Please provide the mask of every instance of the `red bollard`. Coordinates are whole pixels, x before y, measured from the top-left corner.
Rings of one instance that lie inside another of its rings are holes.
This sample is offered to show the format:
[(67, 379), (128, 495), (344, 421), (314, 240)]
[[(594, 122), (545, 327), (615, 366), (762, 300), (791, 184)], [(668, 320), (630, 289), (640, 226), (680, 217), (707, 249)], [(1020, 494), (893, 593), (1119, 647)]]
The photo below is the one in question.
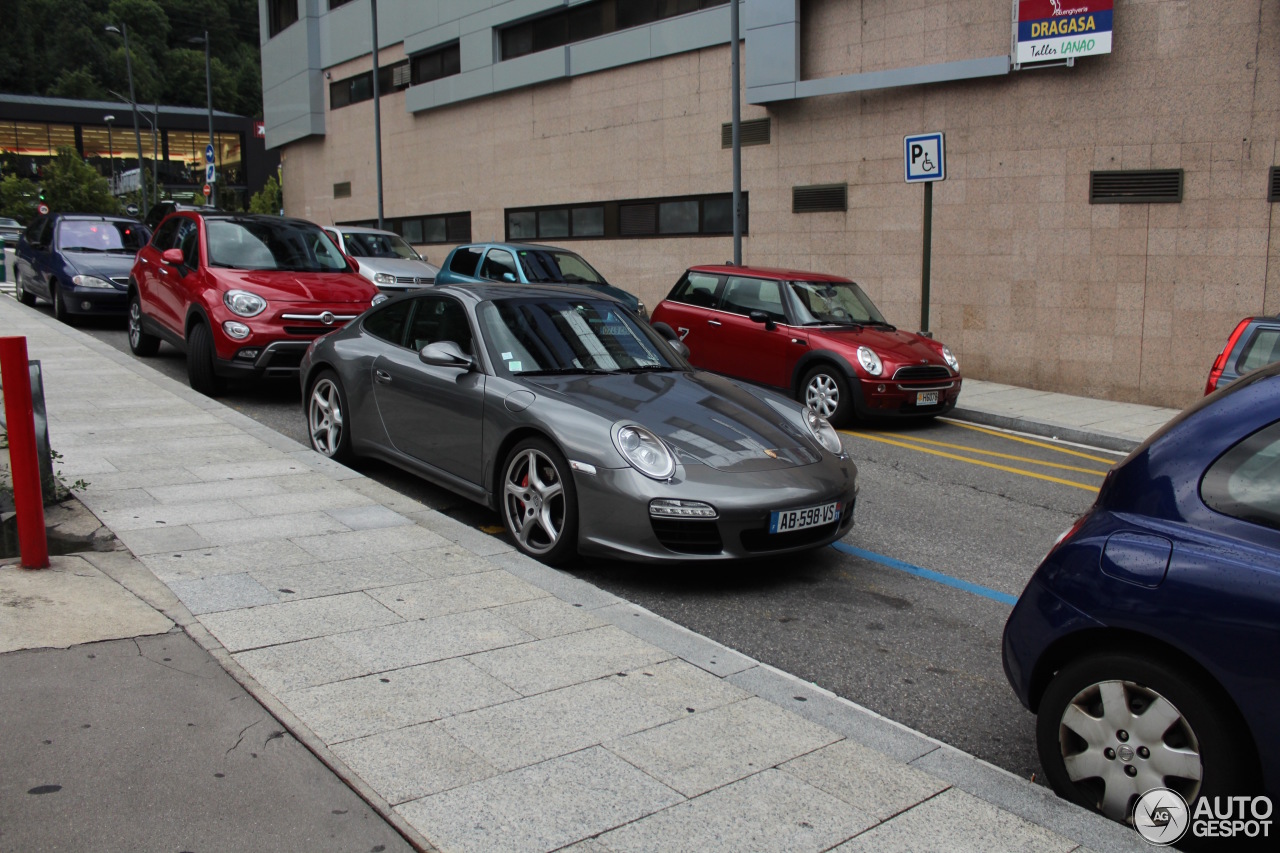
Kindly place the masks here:
[(34, 415), (26, 337), (0, 337), (0, 380), (3, 384), (5, 410), (18, 530), (21, 564), (27, 568), (49, 568), (49, 560), (34, 423)]

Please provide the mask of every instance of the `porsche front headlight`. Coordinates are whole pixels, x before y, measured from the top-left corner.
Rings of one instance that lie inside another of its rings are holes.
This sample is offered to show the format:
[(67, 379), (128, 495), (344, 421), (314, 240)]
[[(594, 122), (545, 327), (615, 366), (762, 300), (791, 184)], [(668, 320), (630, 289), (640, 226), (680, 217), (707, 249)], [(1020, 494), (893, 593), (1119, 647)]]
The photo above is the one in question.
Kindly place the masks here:
[(641, 426), (631, 424), (615, 429), (613, 436), (615, 445), (619, 452), (630, 465), (642, 474), (657, 480), (666, 480), (674, 474), (676, 465), (674, 456), (668, 447), (651, 431)]

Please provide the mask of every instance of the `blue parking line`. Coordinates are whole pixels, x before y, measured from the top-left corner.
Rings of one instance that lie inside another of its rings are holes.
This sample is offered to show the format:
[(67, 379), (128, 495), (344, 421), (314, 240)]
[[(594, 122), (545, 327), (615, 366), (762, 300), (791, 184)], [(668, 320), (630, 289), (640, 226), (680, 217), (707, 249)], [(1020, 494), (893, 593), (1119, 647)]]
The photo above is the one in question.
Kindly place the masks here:
[(1017, 597), (947, 575), (910, 564), (896, 559), (839, 542), (834, 542), (831, 547), (839, 551), (890, 567), (907, 573), (1011, 606), (1016, 603)]

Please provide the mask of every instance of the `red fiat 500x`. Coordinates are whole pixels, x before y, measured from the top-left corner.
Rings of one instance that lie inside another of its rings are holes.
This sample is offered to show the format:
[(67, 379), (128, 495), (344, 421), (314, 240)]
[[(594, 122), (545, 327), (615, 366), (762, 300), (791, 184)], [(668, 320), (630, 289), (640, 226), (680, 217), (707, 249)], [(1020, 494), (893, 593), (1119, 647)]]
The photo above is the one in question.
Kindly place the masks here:
[(855, 418), (917, 417), (942, 415), (954, 408), (962, 383), (958, 361), (949, 348), (921, 334), (900, 330), (888, 323), (858, 285), (848, 279), (810, 272), (734, 266), (698, 266), (690, 268), (653, 312), (652, 323), (669, 325), (690, 349), (690, 361), (697, 367), (784, 390), (839, 426)]
[(186, 352), (190, 387), (212, 397), (222, 392), (229, 377), (295, 377), (303, 354), (313, 339), (348, 322), (385, 297), (358, 272), (320, 227), (305, 221), (272, 216), (209, 214), (185, 211), (168, 216), (138, 255), (129, 278), (128, 332), (131, 349), (137, 356), (154, 356), (162, 339)]

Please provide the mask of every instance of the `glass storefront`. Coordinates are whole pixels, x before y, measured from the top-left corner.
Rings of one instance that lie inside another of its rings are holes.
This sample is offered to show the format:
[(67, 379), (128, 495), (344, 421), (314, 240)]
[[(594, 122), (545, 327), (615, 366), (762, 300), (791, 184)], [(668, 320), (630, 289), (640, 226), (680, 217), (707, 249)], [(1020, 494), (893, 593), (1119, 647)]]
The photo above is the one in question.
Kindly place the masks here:
[[(34, 180), (40, 180), (44, 168), (63, 147), (79, 151), (89, 164), (105, 177), (117, 176), (117, 190), (124, 191), (136, 187), (136, 171), (131, 185), (125, 174), (138, 168), (137, 146), (130, 111), (126, 105), (109, 124), (62, 124), (21, 122), (0, 120), (0, 174), (14, 174)], [(154, 164), (162, 190), (167, 195), (199, 194), (205, 178), (205, 148), (209, 140), (207, 131), (191, 131), (160, 128), (154, 137), (149, 122), (156, 121), (155, 116), (139, 113), (143, 162), (149, 174)], [(242, 134), (215, 131), (214, 144), (220, 190), (236, 190), (236, 199), (243, 195), (244, 174)]]

